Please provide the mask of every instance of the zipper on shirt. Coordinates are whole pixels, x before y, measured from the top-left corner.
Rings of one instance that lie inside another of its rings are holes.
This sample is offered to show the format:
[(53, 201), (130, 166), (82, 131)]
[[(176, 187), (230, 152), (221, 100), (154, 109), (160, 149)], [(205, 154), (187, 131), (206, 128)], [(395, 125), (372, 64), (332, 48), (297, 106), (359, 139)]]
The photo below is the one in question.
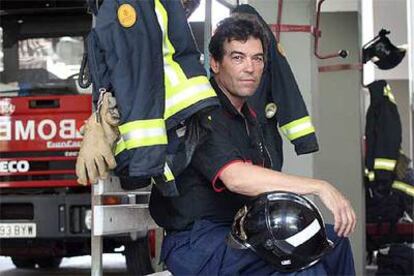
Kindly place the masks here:
[(247, 119), (243, 116), (242, 115), (245, 126), (246, 131), (248, 136), (250, 137), (250, 131), (248, 125)]
[(270, 167), (273, 168), (273, 162), (269, 151), (267, 147), (266, 146), (265, 140), (263, 134), (262, 129), (259, 122), (258, 123), (258, 131), (261, 139), (260, 144), (265, 150), (266, 156), (267, 154), (268, 159), (270, 162)]
[[(268, 149), (267, 149), (261, 127), (259, 122), (257, 122), (257, 125), (256, 132), (258, 132), (259, 138), (258, 144), (260, 153), (261, 153), (263, 158), (263, 162), (265, 162), (266, 158), (265, 154), (266, 154), (270, 163), (270, 167), (273, 168), (273, 162), (270, 154)], [(245, 124), (246, 130), (250, 138), (250, 132), (248, 127), (248, 123), (245, 117), (243, 115), (243, 117)]]

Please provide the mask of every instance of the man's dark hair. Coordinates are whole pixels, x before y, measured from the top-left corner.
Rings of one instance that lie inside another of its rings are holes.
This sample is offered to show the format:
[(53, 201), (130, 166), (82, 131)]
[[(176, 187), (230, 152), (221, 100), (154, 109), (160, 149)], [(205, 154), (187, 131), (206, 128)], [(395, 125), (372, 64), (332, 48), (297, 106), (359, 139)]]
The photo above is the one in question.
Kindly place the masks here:
[(268, 41), (267, 37), (261, 23), (259, 21), (256, 16), (252, 15), (244, 14), (238, 14), (236, 13), (231, 16), (223, 20), (218, 24), (217, 28), (210, 41), (209, 47), (209, 51), (211, 55), (214, 59), (221, 62), (224, 55), (224, 42), (229, 42), (233, 40), (246, 42), (250, 37), (261, 40), (264, 53), (264, 57), (266, 57), (266, 53)]

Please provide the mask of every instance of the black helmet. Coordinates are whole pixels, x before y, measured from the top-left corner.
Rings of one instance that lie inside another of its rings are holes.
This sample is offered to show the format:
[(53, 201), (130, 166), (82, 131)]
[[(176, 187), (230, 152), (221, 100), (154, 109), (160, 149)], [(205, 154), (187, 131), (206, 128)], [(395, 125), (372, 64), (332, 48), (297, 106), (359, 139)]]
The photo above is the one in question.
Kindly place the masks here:
[(296, 194), (287, 192), (272, 192), (270, 193), (264, 193), (239, 210), (235, 217), (232, 227), (231, 232), (228, 237), (228, 242), (230, 246), (240, 249), (251, 249), (263, 259), (276, 267), (279, 272), (292, 272), (301, 270), (314, 264), (319, 261), (322, 256), (330, 250), (333, 246), (332, 242), (327, 239), (323, 219), (318, 209), (310, 200)]
[(390, 32), (384, 29), (382, 29), (376, 37), (363, 46), (363, 50), (362, 59), (363, 63), (370, 61), (374, 62), (379, 68), (384, 70), (391, 69), (397, 66), (401, 62), (405, 55), (406, 50), (404, 48), (400, 48), (393, 45), (387, 36)]

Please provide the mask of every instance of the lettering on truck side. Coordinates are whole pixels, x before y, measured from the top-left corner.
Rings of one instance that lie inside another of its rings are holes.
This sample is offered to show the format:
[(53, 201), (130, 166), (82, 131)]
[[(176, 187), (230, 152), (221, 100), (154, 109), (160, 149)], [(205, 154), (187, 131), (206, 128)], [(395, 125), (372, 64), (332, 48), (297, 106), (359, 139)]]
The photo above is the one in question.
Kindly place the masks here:
[(25, 172), (29, 171), (30, 167), (29, 162), (25, 160), (21, 160), (19, 161), (11, 160), (13, 161), (0, 161), (0, 172), (10, 173), (21, 172)]
[[(9, 117), (0, 117), (0, 141), (18, 141), (23, 140), (23, 141), (39, 139), (48, 141), (55, 138), (68, 139), (78, 139), (83, 138), (76, 128), (76, 119), (64, 119), (59, 121), (58, 123), (49, 119), (45, 119), (37, 122), (34, 120), (28, 120), (24, 122), (20, 120), (11, 121)], [(72, 143), (79, 144), (73, 140)]]

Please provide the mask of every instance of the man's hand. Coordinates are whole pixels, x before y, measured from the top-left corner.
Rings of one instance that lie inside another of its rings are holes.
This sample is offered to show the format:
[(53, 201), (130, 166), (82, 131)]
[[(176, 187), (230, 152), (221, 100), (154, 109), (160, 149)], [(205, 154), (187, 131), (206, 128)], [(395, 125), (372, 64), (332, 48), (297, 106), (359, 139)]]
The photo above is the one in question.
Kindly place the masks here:
[(335, 232), (340, 236), (348, 236), (355, 230), (356, 222), (356, 216), (354, 211), (348, 199), (345, 198), (337, 189), (327, 182), (320, 182), (322, 183), (320, 191), (317, 194), (328, 209), (333, 213), (335, 222), (334, 225)]
[(97, 182), (99, 178), (104, 179), (108, 176), (108, 172), (116, 167), (116, 162), (113, 152), (113, 148), (117, 139), (118, 139), (119, 133), (117, 126), (119, 123), (119, 115), (116, 106), (115, 98), (112, 97), (110, 93), (104, 93), (100, 103), (100, 107), (98, 110), (99, 114), (93, 113), (87, 121), (84, 127), (84, 135), (76, 164), (76, 174), (78, 177), (78, 183), (84, 185)]

